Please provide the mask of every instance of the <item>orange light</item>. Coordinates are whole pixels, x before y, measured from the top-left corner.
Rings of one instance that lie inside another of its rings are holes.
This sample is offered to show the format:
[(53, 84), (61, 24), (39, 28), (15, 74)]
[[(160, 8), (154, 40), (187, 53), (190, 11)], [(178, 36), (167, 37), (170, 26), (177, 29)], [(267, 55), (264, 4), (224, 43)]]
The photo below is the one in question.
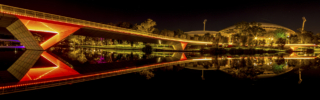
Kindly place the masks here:
[(43, 52), (41, 56), (43, 57), (54, 64), (55, 65), (57, 66), (53, 67), (37, 68), (31, 68), (27, 73), (20, 81), (20, 83), (26, 81), (42, 79), (45, 79), (58, 77), (74, 75), (79, 75), (79, 73), (71, 68), (65, 64), (48, 53), (47, 52)]
[(290, 47), (293, 51), (297, 49), (299, 47), (296, 46), (292, 46), (294, 47)]
[(182, 53), (180, 61), (181, 60), (186, 60), (187, 58), (184, 53)]
[(212, 58), (205, 58), (203, 59), (191, 59), (194, 60), (212, 60)]
[(312, 44), (287, 44), (284, 46), (316, 46), (318, 45)]
[(184, 50), (188, 43), (182, 42), (181, 41), (182, 50)]
[(293, 52), (294, 53), (290, 54), (290, 57), (294, 57), (298, 55), (297, 54)]

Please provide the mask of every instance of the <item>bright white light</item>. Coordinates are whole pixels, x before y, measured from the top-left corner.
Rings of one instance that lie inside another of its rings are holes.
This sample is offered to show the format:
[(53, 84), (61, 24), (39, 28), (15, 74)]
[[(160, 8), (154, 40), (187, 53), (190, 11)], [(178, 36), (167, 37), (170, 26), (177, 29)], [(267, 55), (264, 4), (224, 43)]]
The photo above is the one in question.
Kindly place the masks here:
[(58, 32), (52, 31), (39, 30), (33, 30), (29, 29), (29, 31), (36, 31), (41, 32), (54, 33), (58, 34)]
[(210, 58), (208, 59), (192, 59), (195, 60), (213, 60)]

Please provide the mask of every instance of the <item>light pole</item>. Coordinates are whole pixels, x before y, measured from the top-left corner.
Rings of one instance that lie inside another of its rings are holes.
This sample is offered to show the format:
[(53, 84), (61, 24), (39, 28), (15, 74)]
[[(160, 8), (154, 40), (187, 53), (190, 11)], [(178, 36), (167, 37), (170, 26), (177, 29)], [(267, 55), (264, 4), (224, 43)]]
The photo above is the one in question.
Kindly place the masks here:
[(298, 83), (299, 85), (302, 81), (301, 74), (301, 70), (303, 69), (299, 68), (298, 72), (299, 70), (299, 79)]
[[(302, 17), (303, 23), (302, 25), (301, 34), (303, 34), (304, 27), (306, 20), (306, 18), (304, 17)], [(302, 39), (301, 42), (302, 44)]]
[(288, 43), (286, 44), (290, 44), (290, 35), (289, 32), (287, 37)]
[(204, 25), (204, 32), (205, 30), (205, 24), (207, 20), (206, 18), (203, 23)]
[(302, 27), (302, 31), (301, 29), (302, 32), (300, 33), (303, 33), (304, 27), (306, 20), (306, 18), (304, 17), (302, 17), (303, 22)]

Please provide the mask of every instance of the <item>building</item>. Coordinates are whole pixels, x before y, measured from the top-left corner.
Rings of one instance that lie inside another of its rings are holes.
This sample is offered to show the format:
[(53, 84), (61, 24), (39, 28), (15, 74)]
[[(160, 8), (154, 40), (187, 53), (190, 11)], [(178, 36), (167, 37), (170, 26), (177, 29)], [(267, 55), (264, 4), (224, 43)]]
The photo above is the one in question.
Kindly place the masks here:
[(205, 31), (201, 30), (198, 30), (194, 31), (184, 32), (186, 33), (190, 36), (193, 37), (195, 35), (202, 36), (206, 33), (211, 33), (209, 34), (213, 35), (220, 32), (216, 31)]
[[(261, 27), (265, 29), (267, 32), (276, 30), (276, 29), (280, 28), (285, 29), (288, 33), (289, 34), (295, 34), (295, 31), (292, 30), (286, 27), (274, 24), (261, 22), (257, 22), (257, 23), (261, 23)], [(219, 32), (224, 33), (228, 31), (230, 29), (234, 29), (235, 27), (235, 25), (233, 25), (231, 26), (226, 28), (219, 31)], [(233, 34), (232, 32), (231, 34)]]

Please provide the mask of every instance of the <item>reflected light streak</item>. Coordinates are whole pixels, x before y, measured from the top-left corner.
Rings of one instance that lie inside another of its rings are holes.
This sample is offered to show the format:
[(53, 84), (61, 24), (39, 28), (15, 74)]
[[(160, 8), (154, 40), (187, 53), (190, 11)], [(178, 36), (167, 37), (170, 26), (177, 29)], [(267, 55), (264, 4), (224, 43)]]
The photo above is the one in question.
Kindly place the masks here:
[(44, 52), (40, 55), (43, 57), (55, 65), (56, 65), (55, 67), (51, 67), (37, 68), (31, 68), (27, 73), (20, 81), (20, 82), (34, 80), (45, 79), (59, 77), (74, 75), (78, 75), (79, 73), (71, 68), (65, 64), (48, 53), (46, 52)]
[(207, 58), (205, 59), (191, 59), (194, 60), (213, 60), (211, 58)]
[(180, 59), (181, 60), (187, 60), (187, 58), (183, 52)]
[[(282, 57), (285, 59), (314, 59), (317, 57)], [(260, 58), (272, 58), (276, 59), (278, 57), (257, 57)], [(239, 58), (229, 58), (232, 59), (238, 59), (242, 58), (247, 59), (248, 57), (241, 57)], [(257, 58), (255, 57), (249, 57), (251, 58)]]
[(31, 81), (32, 79), (29, 75), (28, 73), (26, 74)]
[(284, 57), (284, 59), (315, 59), (317, 57), (298, 57), (292, 58), (294, 57), (290, 58), (292, 57)]
[(284, 46), (316, 46), (318, 45), (312, 44), (287, 44)]
[(51, 72), (56, 69), (58, 68), (56, 67), (51, 70), (45, 73), (34, 79), (35, 80), (37, 80)]
[(161, 63), (150, 65), (146, 65), (144, 66), (131, 68), (119, 70), (107, 72), (100, 73), (87, 75), (76, 76), (65, 78), (56, 79), (50, 80), (46, 80), (38, 82), (27, 83), (15, 84), (17, 85), (4, 86), (0, 87), (0, 89), (12, 88), (26, 86), (30, 85), (34, 85), (46, 83), (50, 83), (62, 81), (73, 80), (75, 79), (86, 78), (97, 76), (108, 74), (116, 73), (120, 72), (133, 70), (137, 70), (142, 68), (143, 69), (149, 67), (158, 67), (158, 65), (168, 64), (180, 62), (184, 62), (193, 61), (191, 60), (186, 60), (182, 61), (178, 61), (168, 62)]
[[(282, 57), (285, 59), (314, 59), (317, 57)], [(212, 58), (204, 58), (202, 59), (191, 59), (194, 60), (212, 60)], [(238, 59), (242, 58), (247, 59), (248, 57), (241, 57), (239, 58), (226, 58), (229, 59)], [(260, 58), (277, 58), (275, 57), (257, 57)], [(249, 57), (251, 58), (256, 58), (254, 57)], [(223, 58), (219, 58), (217, 59), (221, 59)]]

